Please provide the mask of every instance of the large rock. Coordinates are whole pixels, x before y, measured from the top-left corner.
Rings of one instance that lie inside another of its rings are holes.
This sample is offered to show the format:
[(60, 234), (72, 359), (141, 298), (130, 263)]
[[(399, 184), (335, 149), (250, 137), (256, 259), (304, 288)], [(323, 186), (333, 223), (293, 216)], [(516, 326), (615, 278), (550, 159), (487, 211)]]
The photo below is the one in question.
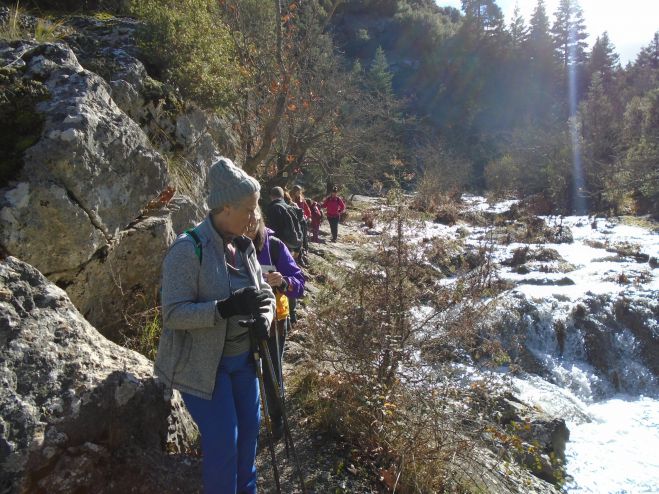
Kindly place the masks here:
[[(174, 236), (166, 210), (161, 208), (158, 220), (143, 215), (156, 200), (169, 183), (166, 161), (154, 150), (144, 131), (113, 102), (110, 87), (104, 79), (82, 67), (68, 45), (21, 42), (0, 47), (0, 59), (13, 67), (10, 78), (42, 82), (50, 97), (36, 104), (35, 111), (43, 115), (43, 128), (40, 139), (24, 153), (24, 162), (14, 181), (0, 191), (0, 244), (7, 252), (31, 264), (67, 291), (78, 308), (95, 327), (115, 341), (122, 341), (122, 334), (129, 330), (122, 322), (136, 311), (155, 304), (162, 256)], [(109, 49), (120, 61), (111, 66), (127, 81), (139, 88), (145, 72), (140, 62), (112, 45)], [(189, 224), (200, 215), (196, 209), (188, 208), (176, 214), (178, 224)]]
[(178, 399), (165, 399), (162, 387), (152, 374), (152, 363), (141, 355), (111, 343), (101, 335), (78, 313), (64, 291), (49, 282), (34, 268), (14, 258), (10, 257), (0, 262), (0, 408), (0, 493), (36, 492), (61, 493), (80, 492), (194, 492), (198, 490), (198, 464), (167, 453), (167, 449), (179, 452), (188, 449), (195, 435), (194, 426)]
[[(0, 241), (8, 251), (32, 264), (46, 274), (66, 270), (82, 260), (90, 260), (102, 243), (110, 242), (130, 223), (139, 217), (141, 210), (165, 188), (168, 182), (166, 162), (154, 151), (142, 130), (113, 103), (105, 80), (83, 69), (70, 49), (63, 44), (44, 44), (28, 48), (22, 55), (22, 78), (43, 80), (51, 97), (37, 105), (37, 111), (45, 116), (42, 138), (24, 154), (24, 165), (17, 182), (6, 194), (0, 217)], [(4, 59), (12, 59), (8, 53)]]
[(508, 433), (522, 440), (518, 447), (509, 448), (520, 463), (527, 466), (536, 476), (550, 483), (557, 484), (565, 477), (565, 450), (570, 434), (564, 419), (549, 415), (524, 403), (512, 394), (507, 393), (497, 400), (495, 407), (499, 423), (507, 428)]
[(205, 183), (208, 166), (221, 154), (242, 163), (244, 157), (239, 155), (239, 142), (228, 117), (205, 111), (188, 102), (183, 101), (178, 93), (170, 86), (155, 80), (149, 76), (142, 62), (136, 34), (140, 26), (139, 22), (129, 18), (110, 18), (103, 20), (87, 17), (76, 17), (69, 22), (77, 30), (66, 39), (85, 68), (102, 76), (110, 86), (112, 98), (123, 111), (142, 127), (154, 147), (170, 156), (170, 171), (175, 175), (179, 193), (187, 196), (196, 204), (203, 205), (205, 200)]
[(125, 338), (134, 336), (134, 331), (129, 330), (135, 317), (159, 303), (159, 285), (162, 256), (175, 237), (170, 216), (165, 210), (158, 214), (144, 218), (119, 233), (118, 237), (106, 250), (84, 265), (71, 281), (66, 290), (71, 299), (81, 313), (108, 338), (116, 342), (123, 342)]

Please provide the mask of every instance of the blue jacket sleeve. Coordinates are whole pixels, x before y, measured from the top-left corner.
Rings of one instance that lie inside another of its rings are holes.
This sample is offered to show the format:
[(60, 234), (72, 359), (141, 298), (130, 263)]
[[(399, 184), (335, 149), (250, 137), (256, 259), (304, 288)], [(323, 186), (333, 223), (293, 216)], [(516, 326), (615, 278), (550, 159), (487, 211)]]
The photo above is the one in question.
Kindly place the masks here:
[(300, 268), (298, 267), (289, 250), (283, 242), (279, 242), (280, 253), (275, 266), (278, 272), (280, 272), (288, 284), (285, 294), (290, 298), (298, 298), (303, 297), (305, 280)]

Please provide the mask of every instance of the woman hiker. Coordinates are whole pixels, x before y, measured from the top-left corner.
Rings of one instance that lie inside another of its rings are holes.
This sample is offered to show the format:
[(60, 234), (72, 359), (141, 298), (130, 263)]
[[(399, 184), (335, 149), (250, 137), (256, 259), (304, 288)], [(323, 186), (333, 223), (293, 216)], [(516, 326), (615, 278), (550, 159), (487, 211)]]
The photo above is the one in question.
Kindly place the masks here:
[(301, 260), (306, 262), (305, 254), (308, 250), (308, 232), (312, 214), (310, 209), (304, 197), (302, 187), (299, 185), (294, 185), (291, 190), (291, 199), (303, 212), (302, 230), (303, 230), (303, 246)]
[[(273, 235), (273, 231), (266, 227), (260, 212), (257, 212), (257, 219), (247, 232), (247, 236), (251, 238), (257, 252), (257, 258), (262, 267), (264, 277), (275, 293), (276, 301), (276, 333), (271, 329), (268, 345), (279, 387), (284, 387), (281, 378), (281, 364), (283, 357), (284, 344), (290, 325), (289, 301), (302, 297), (304, 290), (305, 279), (301, 271), (284, 242)], [(276, 400), (274, 386), (269, 373), (264, 372), (264, 381), (268, 410), (272, 424), (273, 435), (275, 439), (279, 439), (283, 433), (282, 411), (279, 407), (279, 400)]]
[(323, 202), (321, 206), (327, 210), (327, 218), (330, 225), (331, 237), (332, 242), (336, 242), (338, 235), (338, 226), (341, 214), (346, 210), (344, 201), (338, 196), (338, 189), (336, 185), (332, 186), (330, 195)]
[[(192, 230), (180, 235), (172, 245), (164, 258), (162, 269), (162, 296), (163, 328), (155, 364), (156, 374), (168, 388), (178, 389), (201, 434), (203, 484), (205, 494), (256, 493), (256, 475), (255, 460), (260, 417), (257, 375), (250, 347), (249, 331), (253, 331), (258, 339), (266, 339), (274, 317), (275, 301), (272, 289), (265, 281), (252, 242), (244, 234), (250, 223), (254, 222), (260, 191), (259, 183), (224, 157), (211, 166), (208, 177), (208, 216)], [(249, 329), (238, 323), (245, 320), (253, 320)]]
[(311, 242), (319, 242), (319, 231), (321, 222), (323, 218), (323, 214), (319, 203), (307, 197), (305, 200), (310, 210), (311, 214)]

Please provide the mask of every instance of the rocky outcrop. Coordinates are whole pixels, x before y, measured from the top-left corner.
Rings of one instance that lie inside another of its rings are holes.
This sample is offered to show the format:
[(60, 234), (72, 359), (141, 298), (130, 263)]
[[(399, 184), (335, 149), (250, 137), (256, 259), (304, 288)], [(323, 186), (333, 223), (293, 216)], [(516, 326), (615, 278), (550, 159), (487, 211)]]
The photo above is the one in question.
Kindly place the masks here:
[(136, 42), (136, 31), (141, 27), (137, 20), (126, 18), (112, 18), (108, 20), (100, 20), (88, 17), (75, 17), (69, 21), (76, 31), (65, 39), (78, 58), (82, 66), (104, 78), (110, 87), (113, 100), (131, 119), (138, 123), (156, 149), (169, 156), (171, 173), (176, 175), (179, 192), (189, 197), (192, 203), (197, 205), (196, 217), (204, 213), (199, 207), (204, 204), (205, 196), (204, 188), (207, 168), (218, 155), (228, 156), (238, 162), (244, 161), (238, 152), (239, 144), (231, 129), (231, 123), (226, 118), (199, 108), (182, 100), (173, 88), (151, 77), (141, 60), (142, 56)]
[[(22, 80), (41, 81), (49, 97), (37, 104), (35, 110), (44, 117), (41, 138), (24, 153), (22, 167), (0, 196), (0, 242), (5, 250), (34, 266), (60, 285), (71, 289), (74, 300), (84, 312), (92, 315), (105, 313), (98, 310), (90, 311), (83, 300), (76, 296), (78, 291), (93, 293), (93, 287), (88, 284), (87, 272), (104, 273), (98, 280), (104, 284), (116, 274), (117, 266), (105, 262), (130, 234), (145, 208), (169, 183), (166, 161), (153, 148), (141, 128), (115, 105), (108, 86), (102, 78), (83, 69), (70, 49), (64, 44), (39, 44), (20, 42), (2, 48), (0, 59), (12, 68), (7, 77), (12, 81)], [(155, 255), (162, 254), (173, 233), (158, 227), (151, 230), (152, 237), (161, 236), (148, 251)], [(141, 286), (154, 287), (158, 284), (158, 272), (141, 272)], [(134, 256), (126, 259), (127, 264), (119, 269), (139, 275)], [(102, 329), (110, 323), (104, 316), (89, 320)], [(114, 321), (127, 307), (120, 301), (112, 315)], [(76, 283), (83, 280), (84, 284), (76, 287)]]
[(96, 331), (77, 311), (65, 293), (32, 267), (10, 256), (0, 263), (0, 407), (0, 492), (68, 493), (73, 492), (194, 492), (198, 486), (198, 466), (188, 461), (187, 466), (166, 451), (183, 452), (189, 448), (196, 434), (193, 424), (177, 398), (170, 400), (164, 397), (162, 387), (152, 374), (152, 363), (141, 355), (111, 343)]
[(522, 402), (513, 395), (508, 393), (497, 400), (495, 415), (501, 425), (505, 426), (510, 434), (521, 439), (519, 446), (510, 448), (509, 452), (522, 464), (527, 466), (536, 476), (550, 483), (559, 484), (565, 477), (565, 448), (570, 435), (564, 419), (551, 416)]
[(133, 336), (125, 328), (132, 324), (132, 319), (157, 304), (159, 297), (159, 284), (161, 260), (163, 254), (175, 237), (171, 216), (164, 210), (155, 215), (147, 217), (121, 231), (110, 247), (103, 251), (91, 262), (85, 264), (72, 278), (66, 290), (78, 309), (87, 319), (100, 326), (104, 335), (114, 341), (121, 342), (124, 336)]
[[(73, 16), (65, 20), (61, 42), (40, 44), (34, 41), (0, 42), (0, 81), (12, 101), (0, 113), (5, 119), (29, 123), (29, 129), (19, 126), (14, 130), (16, 145), (11, 149), (0, 149), (8, 158), (0, 168), (0, 249), (31, 264), (64, 289), (87, 319), (105, 335), (121, 343), (128, 329), (123, 322), (143, 306), (155, 306), (161, 257), (174, 236), (200, 220), (205, 214), (205, 184), (208, 167), (219, 154), (240, 160), (238, 142), (226, 118), (200, 109), (183, 101), (174, 88), (151, 77), (147, 72), (136, 39), (139, 22), (130, 18)], [(36, 17), (20, 16), (21, 25), (36, 25)], [(171, 186), (176, 192), (172, 200), (159, 200)], [(9, 10), (0, 8), (0, 24), (7, 19)], [(13, 130), (9, 122), (0, 131)]]

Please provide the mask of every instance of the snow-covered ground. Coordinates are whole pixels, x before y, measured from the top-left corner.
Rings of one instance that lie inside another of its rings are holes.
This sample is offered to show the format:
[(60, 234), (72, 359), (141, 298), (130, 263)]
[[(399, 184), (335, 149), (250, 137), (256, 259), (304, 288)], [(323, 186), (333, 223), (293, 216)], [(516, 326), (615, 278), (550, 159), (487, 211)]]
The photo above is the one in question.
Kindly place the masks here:
[[(492, 240), (491, 227), (460, 224), (449, 226), (428, 222), (409, 232), (410, 240), (421, 245), (424, 240), (440, 237), (454, 240), (463, 239), (466, 245), (491, 249), (492, 259), (499, 265), (499, 277), (510, 282), (513, 287), (502, 297), (524, 298), (536, 307), (541, 322), (534, 322), (527, 338), (527, 346), (550, 370), (550, 382), (537, 376), (515, 381), (517, 390), (524, 399), (564, 418), (572, 434), (567, 450), (569, 482), (566, 487), (568, 492), (599, 493), (659, 492), (659, 399), (655, 379), (644, 366), (637, 361), (638, 344), (631, 332), (623, 330), (617, 337), (617, 354), (626, 367), (624, 372), (627, 385), (639, 382), (638, 390), (650, 390), (650, 396), (616, 396), (610, 385), (605, 399), (600, 402), (602, 385), (596, 369), (585, 363), (577, 351), (571, 353), (570, 346), (583, 348), (583, 341), (565, 342), (565, 348), (558, 352), (554, 327), (555, 322), (569, 319), (576, 306), (599, 295), (612, 301), (624, 296), (631, 303), (653, 304), (659, 299), (659, 269), (649, 259), (659, 257), (659, 232), (638, 226), (628, 225), (617, 219), (594, 218), (585, 216), (543, 217), (546, 225), (569, 227), (574, 242), (533, 244), (514, 243), (502, 244)], [(489, 213), (504, 213), (517, 201), (489, 204), (480, 196), (462, 196), (470, 210)], [(528, 247), (529, 254), (552, 250), (558, 259), (527, 262), (525, 270), (507, 263), (516, 251)], [(655, 334), (659, 334), (659, 321), (649, 312), (647, 325)], [(448, 277), (444, 283), (449, 284), (455, 280)]]

